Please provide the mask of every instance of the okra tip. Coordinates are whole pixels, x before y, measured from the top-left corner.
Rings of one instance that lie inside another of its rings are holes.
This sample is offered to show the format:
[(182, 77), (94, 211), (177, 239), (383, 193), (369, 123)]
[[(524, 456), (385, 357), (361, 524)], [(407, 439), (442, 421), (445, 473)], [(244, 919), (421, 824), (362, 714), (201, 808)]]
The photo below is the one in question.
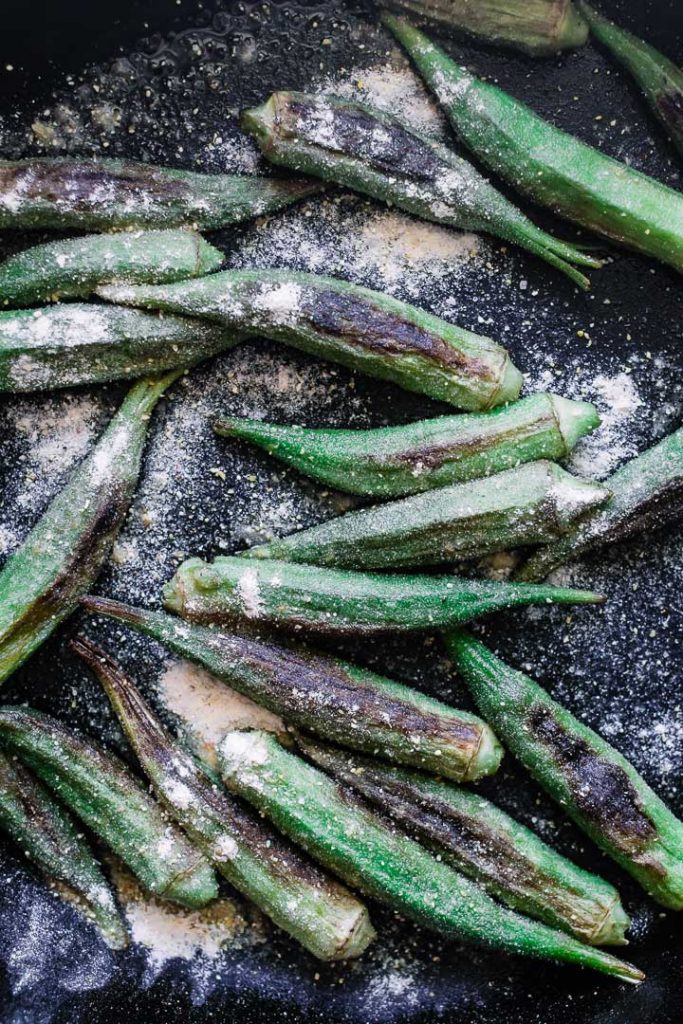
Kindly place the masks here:
[(598, 412), (595, 406), (588, 402), (565, 399), (561, 396), (553, 395), (552, 402), (559, 429), (565, 445), (567, 453), (573, 449), (580, 439), (600, 426), (601, 420)]
[(625, 935), (630, 925), (630, 920), (624, 909), (618, 896), (617, 896), (605, 915), (601, 923), (591, 937), (591, 944), (598, 946), (608, 945), (612, 946), (619, 945), (628, 945), (628, 940)]
[(493, 731), (488, 726), (484, 726), (481, 731), (479, 744), (468, 765), (462, 781), (474, 781), (497, 772), (504, 754), (504, 749)]
[(522, 373), (514, 364), (508, 354), (502, 372), (499, 386), (489, 403), (489, 407), (498, 406), (515, 400), (519, 397), (524, 381)]
[(273, 93), (268, 100), (257, 106), (243, 109), (240, 116), (240, 124), (243, 129), (254, 137), (264, 154), (272, 137), (271, 132), (276, 120), (277, 101), (278, 93)]

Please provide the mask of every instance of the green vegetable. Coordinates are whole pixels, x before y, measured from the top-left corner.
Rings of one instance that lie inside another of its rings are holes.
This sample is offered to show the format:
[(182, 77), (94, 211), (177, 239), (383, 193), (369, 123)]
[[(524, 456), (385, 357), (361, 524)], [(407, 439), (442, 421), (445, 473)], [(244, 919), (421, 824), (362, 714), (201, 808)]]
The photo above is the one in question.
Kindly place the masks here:
[(124, 949), (128, 944), (128, 934), (108, 883), (88, 844), (65, 809), (55, 802), (51, 795), (21, 762), (0, 752), (0, 826), (41, 870), (52, 888), (94, 923), (109, 946), (115, 949)]
[(166, 817), (141, 783), (118, 758), (90, 740), (74, 735), (59, 721), (32, 709), (6, 705), (0, 708), (0, 741), (4, 747), (18, 754), (50, 789), (108, 845), (130, 869), (148, 892), (188, 907), (201, 907), (217, 896), (217, 885), (214, 873), (205, 859), (178, 828)]
[(553, 540), (570, 530), (576, 518), (607, 501), (609, 492), (599, 485), (572, 477), (554, 463), (539, 461), (480, 480), (458, 484), (369, 508), (353, 511), (333, 520), (243, 552), (244, 557), (304, 562), (325, 566), (369, 570), (440, 564), (475, 558), (501, 550)]
[(99, 285), (117, 282), (138, 284), (171, 282), (186, 278), (197, 277), (217, 269), (223, 261), (223, 255), (195, 232), (187, 230), (156, 231), (93, 235), (43, 244), (21, 252), (0, 264), (0, 305), (19, 307), (72, 297), (87, 296)]
[(582, 46), (586, 41), (588, 33), (586, 24), (570, 0), (473, 0), (380, 0), (381, 5), (423, 17), (471, 35), (480, 40), (517, 49), (534, 56), (547, 56), (557, 51)]
[(132, 387), (122, 405), (93, 449), (71, 476), (65, 488), (56, 496), (20, 548), (8, 559), (0, 573), (0, 683), (32, 654), (76, 607), (79, 597), (89, 589), (97, 578), (128, 510), (136, 485), (150, 416), (160, 396), (179, 374), (175, 373), (162, 378), (143, 380)]
[(264, 336), (308, 352), (467, 409), (486, 409), (517, 398), (523, 380), (504, 349), (490, 339), (476, 335), (389, 296), (336, 279), (283, 269), (226, 271), (198, 280), (163, 286), (133, 287), (105, 287), (97, 293), (112, 302), (204, 317), (232, 331)]
[(353, 789), (390, 816), (438, 856), (511, 907), (593, 945), (626, 943), (624, 933), (629, 924), (617, 891), (609, 883), (573, 864), (481, 795), (413, 771), (393, 767), (299, 736), (299, 747), (319, 767)]
[(75, 303), (69, 303), (36, 310), (0, 312), (0, 391), (32, 392), (143, 376), (180, 367), (186, 367), (234, 346), (239, 340), (221, 327), (198, 320), (167, 315), (160, 315), (122, 307)]
[(641, 88), (649, 105), (678, 149), (683, 155), (683, 70), (650, 45), (601, 15), (587, 4), (579, 0), (581, 9), (590, 27), (591, 32), (610, 52), (615, 58), (629, 70)]
[(479, 942), (517, 953), (579, 963), (632, 982), (641, 981), (643, 973), (602, 951), (583, 944), (568, 935), (518, 915), (494, 902), (481, 888), (436, 859), (417, 843), (386, 824), (337, 783), (286, 750), (267, 732), (227, 732), (218, 749), (222, 775), (227, 786), (271, 819), (277, 827), (342, 879), (398, 911), (402, 915), (444, 935)]
[(643, 780), (628, 761), (598, 735), (550, 698), (538, 684), (522, 673), (509, 668), (482, 644), (462, 630), (447, 635), (447, 646), (455, 664), (468, 685), (480, 712), (494, 725), (508, 746), (532, 775), (594, 841), (637, 880), (654, 899), (671, 909), (683, 909), (683, 825)]
[(321, 960), (338, 960), (359, 956), (375, 936), (365, 906), (343, 887), (326, 876), (256, 818), (231, 800), (178, 742), (173, 740), (149, 709), (135, 687), (110, 657), (95, 645), (81, 638), (72, 643), (75, 649), (98, 676), (130, 742), (160, 799), (166, 804), (171, 814), (212, 860), (231, 885), (255, 902), (267, 915)]
[(518, 573), (519, 578), (526, 580), (540, 580), (556, 567), (597, 547), (623, 540), (641, 531), (660, 527), (680, 516), (683, 510), (683, 427), (653, 447), (625, 464), (605, 482), (612, 495), (605, 507), (580, 520), (569, 533), (550, 545), (535, 552)]
[(555, 395), (540, 393), (485, 414), (445, 416), (400, 426), (366, 430), (316, 429), (268, 424), (260, 420), (240, 419), (218, 420), (214, 429), (222, 436), (242, 438), (261, 446), (269, 453), (317, 480), (343, 491), (376, 497), (397, 497), (492, 474), (538, 459), (560, 460), (568, 454), (580, 438), (598, 426), (600, 421), (594, 406), (583, 402), (574, 402)]
[(334, 97), (278, 92), (262, 105), (242, 113), (242, 124), (256, 139), (265, 156), (274, 163), (350, 187), (424, 219), (460, 229), (491, 233), (525, 248), (557, 268), (582, 287), (590, 286), (586, 277), (571, 264), (598, 268), (601, 262), (541, 230), (483, 177), (471, 164), (439, 142), (415, 132), (400, 119), (369, 106)]
[(91, 612), (106, 615), (168, 646), (173, 652), (202, 666), (223, 682), (293, 724), (326, 739), (400, 763), (423, 768), (457, 780), (471, 780), (496, 772), (503, 752), (490, 728), (474, 715), (453, 708), (408, 687), (350, 663), (303, 648), (283, 646), (251, 636), (223, 634), (216, 630), (186, 623), (166, 614), (133, 608), (111, 600), (88, 596), (80, 602)]
[(184, 562), (164, 589), (164, 607), (192, 622), (221, 625), (249, 624), (327, 634), (372, 635), (378, 632), (428, 630), (466, 622), (499, 609), (524, 605), (556, 603), (573, 604), (599, 603), (603, 600), (599, 594), (565, 588), (463, 579), (457, 576), (387, 575), (351, 572), (278, 561), (245, 562), (243, 558), (217, 557), (211, 564), (194, 557)]
[(190, 225), (206, 229), (218, 228), (277, 210), (321, 190), (318, 183), (300, 180), (279, 180), (247, 176), (202, 174), (122, 160), (92, 159), (75, 159), (59, 157), (0, 162), (0, 228), (59, 228), (97, 231), (115, 228), (170, 228)]
[(387, 15), (383, 22), (402, 43), (442, 105), (460, 140), (468, 146), (485, 164), (527, 196), (567, 218), (636, 251), (656, 258), (683, 272), (683, 195), (615, 160), (544, 121), (524, 105), (493, 85), (481, 81), (460, 67), (407, 22)]

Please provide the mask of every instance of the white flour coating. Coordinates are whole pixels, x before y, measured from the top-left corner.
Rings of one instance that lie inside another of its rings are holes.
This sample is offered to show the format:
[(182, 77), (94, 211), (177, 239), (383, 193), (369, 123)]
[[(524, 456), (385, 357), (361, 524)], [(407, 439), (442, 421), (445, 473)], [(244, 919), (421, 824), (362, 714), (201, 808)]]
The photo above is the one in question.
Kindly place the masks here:
[(257, 569), (251, 568), (243, 571), (237, 582), (237, 589), (242, 605), (243, 610), (247, 617), (252, 618), (259, 618), (264, 610), (264, 606), (261, 596), (259, 585), (259, 575)]
[(242, 767), (250, 765), (263, 765), (267, 763), (269, 758), (269, 752), (263, 737), (254, 732), (235, 731), (226, 734), (219, 746), (219, 751), (226, 759), (231, 767), (239, 772)]
[(601, 415), (601, 426), (592, 434), (581, 440), (570, 457), (568, 465), (577, 474), (602, 480), (622, 463), (637, 453), (637, 446), (633, 443), (630, 434), (633, 419), (643, 405), (632, 376), (623, 371), (612, 377), (600, 374), (595, 377), (591, 385), (581, 387), (581, 397), (595, 403)]

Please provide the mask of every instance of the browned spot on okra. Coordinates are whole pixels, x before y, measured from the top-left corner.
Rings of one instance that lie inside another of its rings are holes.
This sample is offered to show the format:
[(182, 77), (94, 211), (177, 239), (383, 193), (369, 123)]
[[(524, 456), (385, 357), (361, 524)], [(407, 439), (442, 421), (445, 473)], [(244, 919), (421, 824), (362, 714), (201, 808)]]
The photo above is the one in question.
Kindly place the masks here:
[(664, 89), (656, 96), (656, 104), (667, 126), (669, 133), (679, 138), (683, 138), (683, 97), (678, 89)]
[(584, 819), (603, 833), (613, 845), (626, 854), (639, 853), (656, 835), (656, 828), (644, 809), (640, 799), (625, 770), (619, 765), (611, 762), (599, 754), (583, 739), (567, 731), (548, 708), (540, 704), (533, 704), (527, 714), (527, 724), (535, 736), (550, 752), (556, 768), (564, 774), (571, 789), (574, 803)]
[[(369, 454), (366, 458), (369, 463), (376, 462), (381, 465), (402, 464), (410, 465), (418, 463), (428, 469), (438, 468), (451, 457), (465, 458), (482, 452), (482, 441), (486, 442), (490, 441), (490, 435), (486, 434), (453, 441), (446, 439), (440, 442), (431, 442), (421, 445), (417, 444), (403, 451), (389, 454)], [(528, 437), (537, 434), (541, 420), (537, 419), (534, 423), (522, 428), (513, 425), (506, 431), (496, 434), (495, 441), (497, 446), (512, 443), (518, 444)]]
[[(636, 503), (633, 509), (625, 514), (611, 529), (607, 529), (603, 534), (600, 530), (600, 521), (596, 521), (596, 532), (604, 542), (615, 542), (628, 537), (637, 532), (658, 528), (683, 515), (683, 476), (669, 481), (647, 496), (645, 500)], [(609, 506), (606, 511), (609, 516)]]
[(0, 167), (0, 192), (17, 190), (26, 200), (38, 200), (55, 203), (68, 203), (69, 207), (86, 210), (105, 205), (113, 205), (145, 194), (163, 201), (172, 201), (184, 197), (187, 190), (184, 181), (159, 174), (153, 169), (131, 163), (124, 163), (115, 171), (91, 162), (52, 161), (48, 162), (35, 161)]

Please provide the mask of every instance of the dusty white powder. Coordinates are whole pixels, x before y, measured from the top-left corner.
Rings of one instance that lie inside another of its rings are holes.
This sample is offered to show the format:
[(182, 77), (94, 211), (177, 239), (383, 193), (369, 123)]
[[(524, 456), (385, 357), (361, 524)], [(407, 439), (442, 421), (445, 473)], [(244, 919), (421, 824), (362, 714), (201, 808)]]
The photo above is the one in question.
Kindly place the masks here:
[(633, 419), (643, 404), (631, 374), (621, 372), (612, 377), (600, 374), (595, 377), (591, 384), (582, 386), (580, 396), (595, 403), (601, 415), (601, 426), (592, 434), (581, 440), (570, 457), (569, 466), (576, 474), (602, 480), (620, 464), (637, 453), (638, 448), (631, 435)]
[(261, 765), (267, 763), (269, 756), (266, 744), (261, 736), (254, 732), (239, 731), (235, 730), (226, 734), (219, 746), (220, 752), (233, 767), (239, 770), (244, 765), (256, 764)]
[(264, 609), (259, 587), (259, 581), (258, 570), (251, 568), (243, 572), (239, 578), (237, 584), (237, 590), (241, 600), (244, 612), (248, 617), (257, 618), (261, 615)]

